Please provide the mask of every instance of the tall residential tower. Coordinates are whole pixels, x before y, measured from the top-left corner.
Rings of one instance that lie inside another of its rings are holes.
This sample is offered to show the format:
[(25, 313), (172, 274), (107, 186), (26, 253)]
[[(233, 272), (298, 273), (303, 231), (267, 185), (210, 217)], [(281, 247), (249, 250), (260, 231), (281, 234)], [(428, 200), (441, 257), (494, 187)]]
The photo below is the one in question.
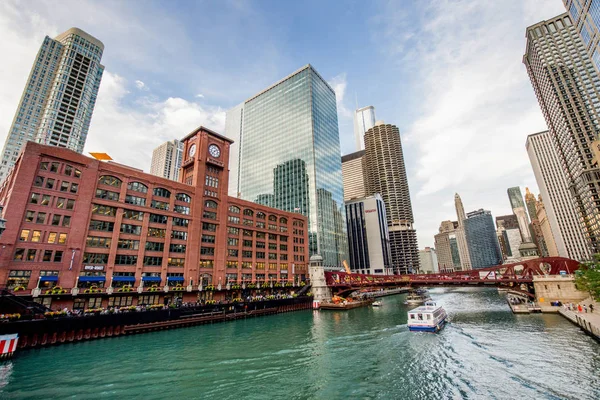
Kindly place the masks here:
[(82, 154), (87, 136), (104, 68), (100, 63), (104, 47), (100, 41), (78, 28), (72, 28), (52, 39), (46, 36), (38, 52), (5, 142), (0, 163), (0, 182), (5, 178), (17, 159), (25, 142), (32, 141), (48, 145), (67, 148)]
[(238, 143), (238, 147), (231, 152), (233, 160), (229, 165), (232, 184), (229, 188), (229, 193), (246, 200), (267, 204), (271, 202), (277, 208), (306, 215), (309, 221), (309, 254), (321, 254), (325, 266), (337, 268), (342, 266), (342, 261), (348, 259), (348, 246), (347, 242), (336, 101), (335, 92), (311, 65), (307, 65), (258, 93), (227, 113), (226, 135)]
[(177, 181), (179, 176), (179, 169), (182, 163), (183, 143), (175, 139), (174, 140), (166, 142), (154, 149), (152, 157), (150, 172), (153, 175), (160, 176), (168, 179)]

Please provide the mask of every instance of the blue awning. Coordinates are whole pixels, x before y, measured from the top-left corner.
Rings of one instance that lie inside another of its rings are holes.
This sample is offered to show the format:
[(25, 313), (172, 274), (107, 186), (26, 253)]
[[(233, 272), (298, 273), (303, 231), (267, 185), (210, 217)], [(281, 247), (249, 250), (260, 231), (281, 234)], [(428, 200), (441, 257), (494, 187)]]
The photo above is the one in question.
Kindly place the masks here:
[(79, 278), (79, 282), (97, 282), (106, 281), (106, 277), (104, 276), (80, 276)]
[(143, 276), (142, 279), (142, 281), (151, 282), (159, 282), (161, 281), (161, 277), (149, 276)]
[(40, 279), (41, 282), (57, 282), (58, 280), (58, 276), (41, 276)]
[(184, 281), (184, 277), (180, 276), (170, 276), (172, 277), (167, 277), (167, 280), (170, 281), (178, 282), (182, 282)]
[(135, 277), (133, 276), (113, 276), (113, 281), (118, 282), (135, 282)]

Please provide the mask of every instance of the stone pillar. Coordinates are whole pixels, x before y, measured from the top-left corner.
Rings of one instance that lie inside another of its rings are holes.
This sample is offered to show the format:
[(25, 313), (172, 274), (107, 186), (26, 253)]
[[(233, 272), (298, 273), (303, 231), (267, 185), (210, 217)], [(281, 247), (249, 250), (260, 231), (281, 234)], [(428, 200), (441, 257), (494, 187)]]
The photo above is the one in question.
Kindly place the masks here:
[(309, 269), (309, 273), (314, 300), (313, 308), (319, 308), (320, 304), (325, 301), (330, 301), (332, 297), (331, 290), (327, 285), (324, 274), (323, 261), (322, 257), (319, 255), (314, 255), (310, 258)]

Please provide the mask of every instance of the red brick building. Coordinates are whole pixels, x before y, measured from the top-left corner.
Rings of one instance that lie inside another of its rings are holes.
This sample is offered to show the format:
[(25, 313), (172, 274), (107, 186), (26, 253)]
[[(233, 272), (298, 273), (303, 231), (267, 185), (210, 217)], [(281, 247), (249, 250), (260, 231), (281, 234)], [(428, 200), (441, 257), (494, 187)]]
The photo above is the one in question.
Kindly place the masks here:
[(0, 204), (4, 205), (5, 231), (0, 238), (0, 282), (19, 295), (31, 297), (52, 307), (84, 308), (162, 303), (176, 296), (188, 301), (234, 298), (252, 294), (255, 286), (269, 286), (262, 291), (272, 292), (299, 285), (306, 277), (308, 260), (307, 218), (299, 214), (286, 212), (227, 196), (230, 140), (201, 126), (184, 138), (184, 156), (179, 183), (145, 173), (140, 170), (111, 162), (102, 162), (65, 149), (28, 142), (11, 173), (0, 188)]

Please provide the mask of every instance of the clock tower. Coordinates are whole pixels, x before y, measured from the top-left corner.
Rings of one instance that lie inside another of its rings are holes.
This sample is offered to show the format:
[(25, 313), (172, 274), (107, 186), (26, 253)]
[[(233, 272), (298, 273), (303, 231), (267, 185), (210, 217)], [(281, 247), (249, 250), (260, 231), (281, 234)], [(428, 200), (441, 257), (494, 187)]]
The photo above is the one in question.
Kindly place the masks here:
[[(202, 243), (203, 234), (215, 237), (217, 243), (227, 243), (227, 230), (226, 226), (228, 197), (228, 179), (229, 175), (228, 164), (229, 151), (232, 140), (201, 126), (182, 139), (184, 147), (183, 158), (179, 176), (181, 182), (195, 187), (195, 195), (192, 204), (191, 216), (193, 221), (189, 229), (189, 237), (190, 243)], [(225, 282), (226, 246), (205, 245), (211, 254), (199, 254), (203, 251), (189, 254), (189, 261), (199, 266), (199, 277), (206, 286), (209, 282), (216, 286)]]

